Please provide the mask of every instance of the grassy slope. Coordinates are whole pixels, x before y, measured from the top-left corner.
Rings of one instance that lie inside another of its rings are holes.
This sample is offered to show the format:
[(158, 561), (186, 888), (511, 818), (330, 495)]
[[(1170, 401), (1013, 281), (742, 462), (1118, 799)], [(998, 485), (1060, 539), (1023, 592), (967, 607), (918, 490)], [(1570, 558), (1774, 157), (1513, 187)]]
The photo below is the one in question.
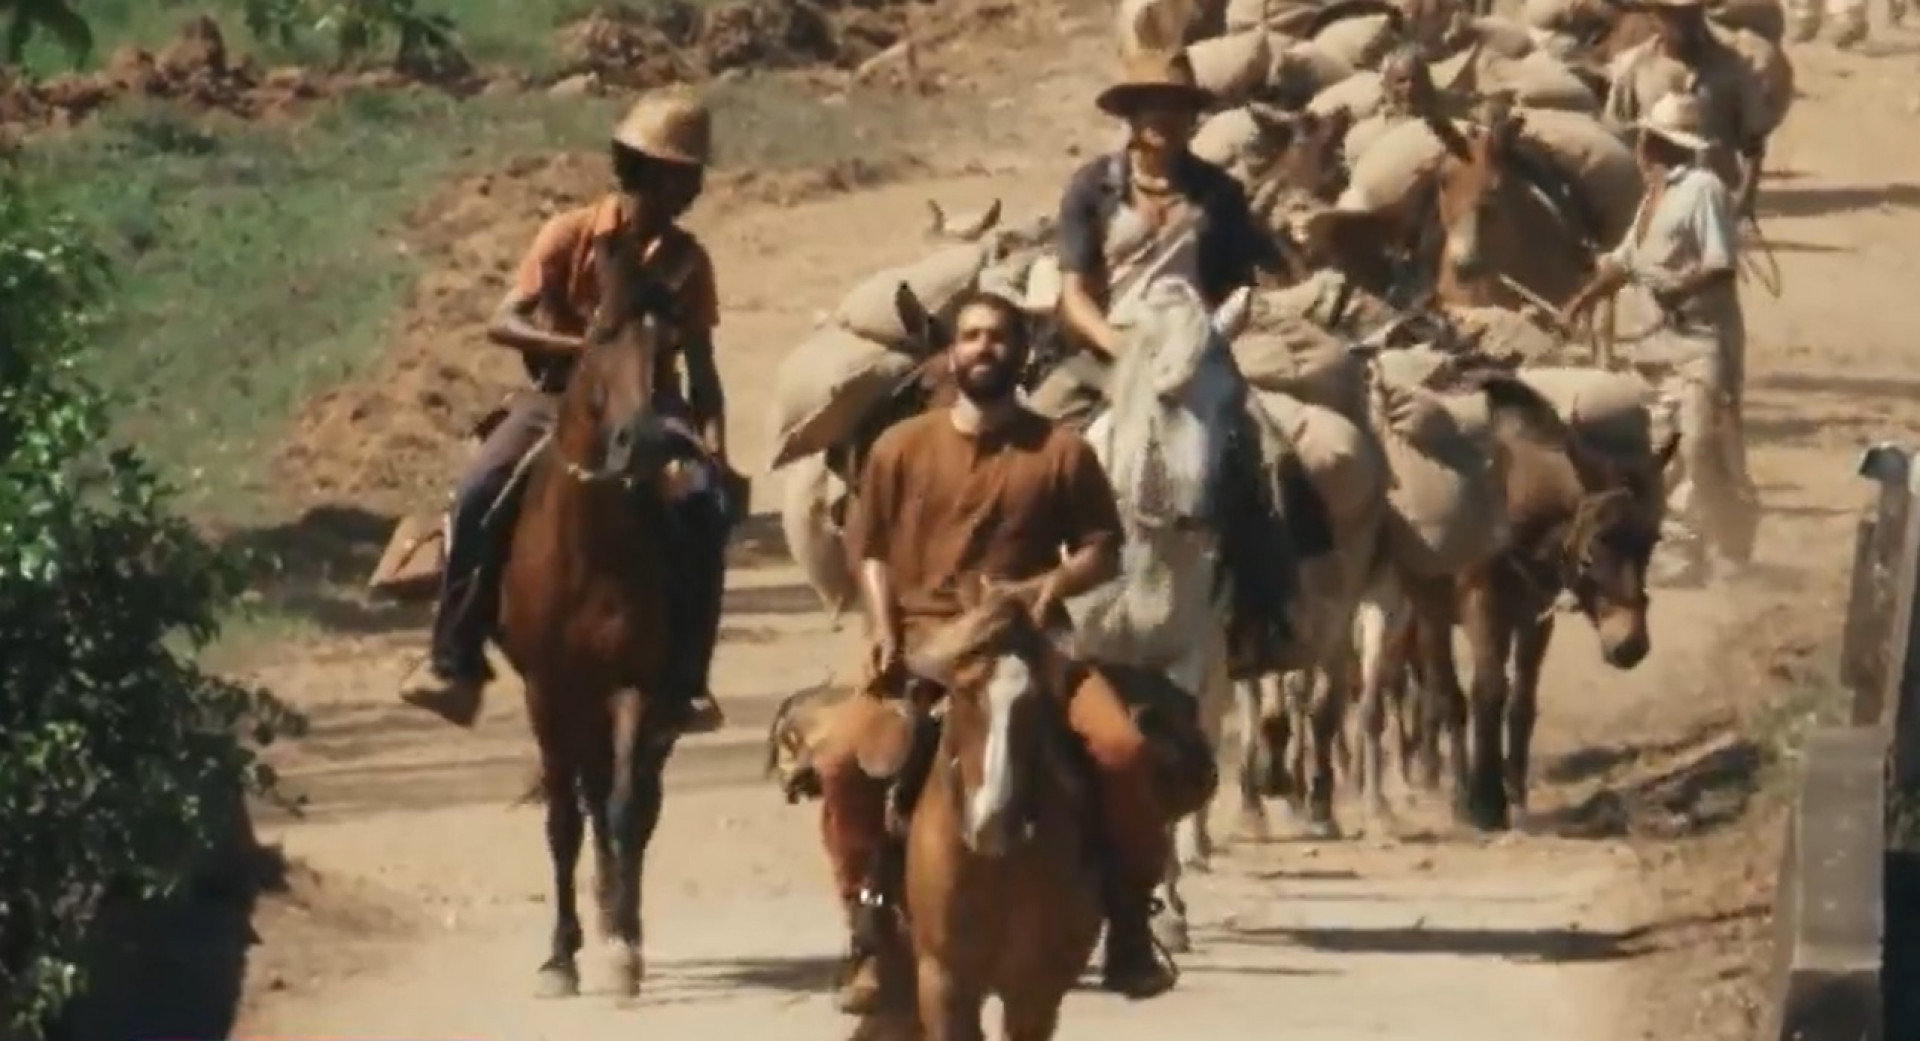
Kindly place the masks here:
[[(99, 346), (99, 372), (108, 386), (128, 396), (127, 432), (184, 486), (188, 507), (210, 520), (250, 524), (272, 515), (272, 495), (260, 485), (259, 469), (298, 401), (363, 371), (385, 346), (387, 327), (419, 268), (398, 232), (399, 221), (454, 177), (495, 166), (518, 154), (595, 146), (617, 112), (617, 101), (527, 95), (456, 102), (429, 91), (355, 93), (327, 103), (302, 123), (254, 125), (196, 118), (162, 103), (130, 103), (76, 132), (38, 141), (23, 159), (25, 170), (93, 223), (120, 262), (117, 320)], [(822, 107), (798, 88), (770, 80), (733, 82), (715, 91), (723, 166), (811, 166), (872, 149), (870, 140), (900, 126), (899, 100)], [(461, 6), (462, 29), (501, 54), (518, 40), (524, 60), (536, 61), (563, 9), (553, 2), (493, 0)], [(125, 40), (162, 41), (192, 9), (100, 3), (96, 27), (103, 53)]]

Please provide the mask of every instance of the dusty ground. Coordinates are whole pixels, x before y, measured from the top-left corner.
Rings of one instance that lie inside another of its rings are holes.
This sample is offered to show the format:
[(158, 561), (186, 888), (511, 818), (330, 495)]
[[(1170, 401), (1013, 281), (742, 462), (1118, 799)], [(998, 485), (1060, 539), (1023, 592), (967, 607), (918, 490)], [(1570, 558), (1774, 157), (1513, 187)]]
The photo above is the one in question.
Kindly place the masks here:
[[(1753, 462), (1769, 510), (1760, 580), (1731, 591), (1659, 595), (1654, 656), (1629, 675), (1606, 671), (1586, 630), (1566, 628), (1549, 664), (1541, 738), (1542, 812), (1533, 833), (1499, 840), (1236, 845), (1189, 892), (1199, 927), (1180, 990), (1144, 1008), (1088, 992), (1070, 1000), (1062, 1036), (1125, 1039), (1207, 1028), (1225, 1036), (1487, 1038), (1549, 1036), (1574, 1041), (1735, 1036), (1751, 1010), (1751, 971), (1770, 893), (1771, 815), (1742, 798), (1765, 757), (1746, 735), (1771, 733), (1761, 700), (1798, 683), (1837, 620), (1852, 506), (1865, 495), (1851, 476), (1854, 451), (1871, 438), (1914, 435), (1920, 412), (1900, 321), (1920, 232), (1909, 35), (1876, 54), (1797, 50), (1804, 93), (1770, 160), (1777, 175), (1762, 205), (1787, 286), (1779, 301), (1749, 284)], [(598, 993), (560, 1004), (531, 998), (548, 928), (546, 861), (537, 811), (511, 807), (531, 759), (512, 689), (500, 687), (475, 735), (453, 733), (398, 710), (389, 693), (422, 639), (417, 629), (376, 632), (277, 650), (261, 677), (313, 715), (314, 735), (278, 753), (285, 779), (311, 800), (303, 819), (268, 815), (261, 829), (302, 866), (291, 892), (262, 906), (241, 992), (240, 1034), (609, 1038), (676, 1028), (818, 1036), (842, 1029), (823, 992), (839, 941), (812, 807), (788, 808), (758, 776), (760, 734), (775, 699), (846, 661), (847, 636), (829, 633), (791, 567), (757, 543), (743, 551), (717, 681), (734, 726), (681, 746), (648, 879), (649, 991), (632, 1009)], [(1032, 57), (995, 111), (1020, 114), (1018, 128), (989, 147), (957, 139), (912, 181), (770, 207), (715, 200), (693, 222), (718, 257), (727, 308), (721, 343), (742, 460), (765, 458), (760, 404), (778, 354), (861, 274), (915, 254), (926, 198), (966, 207), (1000, 196), (1015, 216), (1049, 205), (1077, 149), (1099, 145), (1103, 128), (1084, 113), (1105, 49), (1083, 43)], [(463, 270), (500, 271), (525, 233), (474, 210)], [(439, 482), (369, 473), (364, 458), (339, 484), (393, 496)], [(404, 330), (398, 364), (421, 366), (449, 326)], [(311, 414), (330, 439), (369, 435), (340, 400)], [(480, 396), (485, 374), (442, 374), (470, 396), (445, 410), (449, 422)], [(776, 498), (772, 477), (755, 490), (764, 511)], [(470, 300), (451, 284), (424, 297)]]

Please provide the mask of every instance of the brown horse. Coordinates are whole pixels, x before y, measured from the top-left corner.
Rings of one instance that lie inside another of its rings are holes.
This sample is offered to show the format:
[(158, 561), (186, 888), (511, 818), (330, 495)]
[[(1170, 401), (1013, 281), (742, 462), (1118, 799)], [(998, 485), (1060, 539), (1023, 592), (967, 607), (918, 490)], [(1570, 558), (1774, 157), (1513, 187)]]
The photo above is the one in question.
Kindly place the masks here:
[(542, 992), (555, 997), (579, 992), (576, 956), (584, 941), (576, 907), (574, 875), (583, 839), (583, 815), (592, 825), (601, 931), (616, 942), (622, 990), (636, 994), (641, 976), (641, 864), (662, 808), (662, 773), (675, 732), (650, 724), (649, 706), (664, 663), (663, 531), (669, 488), (698, 451), (674, 433), (654, 407), (662, 331), (650, 310), (647, 278), (626, 245), (608, 241), (596, 253), (604, 304), (561, 403), (552, 438), (533, 461), (504, 571), (498, 643), (524, 682), (529, 719), (538, 745), (548, 844), (554, 871), (555, 915), (550, 957), (540, 968)]
[[(903, 929), (879, 942), (902, 944), (907, 957), (888, 960), (902, 968), (912, 963), (911, 980), (889, 980), (890, 1007), (866, 1021), (856, 1037), (901, 1031), (907, 1011), (896, 999), (911, 991), (919, 1035), (930, 1041), (969, 1041), (983, 1037), (981, 1014), (987, 997), (1000, 998), (1007, 1041), (1048, 1041), (1056, 1032), (1062, 1002), (1088, 963), (1101, 930), (1100, 875), (1092, 854), (1086, 766), (1065, 718), (1071, 665), (1018, 599), (993, 589), (974, 594), (966, 611), (908, 657), (913, 676), (944, 691), (937, 741), (912, 806), (905, 839)], [(902, 708), (861, 736), (857, 761), (873, 777), (910, 785), (918, 727), (913, 710)]]
[[(1678, 445), (1674, 438), (1635, 464), (1596, 451), (1565, 424), (1549, 401), (1512, 374), (1491, 370), (1467, 376), (1461, 389), (1477, 389), (1486, 399), (1496, 472), (1500, 477), (1510, 538), (1502, 552), (1447, 579), (1409, 580), (1415, 670), (1423, 691), (1420, 766), (1430, 782), (1438, 778), (1437, 722), (1447, 729), (1453, 766), (1456, 817), (1487, 831), (1506, 828), (1513, 810), (1525, 810), (1530, 750), (1542, 664), (1553, 634), (1555, 602), (1568, 591), (1600, 636), (1603, 659), (1616, 668), (1633, 669), (1650, 651), (1646, 570), (1659, 535), (1665, 504), (1659, 475)], [(1471, 705), (1460, 688), (1450, 637), (1456, 624), (1466, 632), (1473, 664)]]

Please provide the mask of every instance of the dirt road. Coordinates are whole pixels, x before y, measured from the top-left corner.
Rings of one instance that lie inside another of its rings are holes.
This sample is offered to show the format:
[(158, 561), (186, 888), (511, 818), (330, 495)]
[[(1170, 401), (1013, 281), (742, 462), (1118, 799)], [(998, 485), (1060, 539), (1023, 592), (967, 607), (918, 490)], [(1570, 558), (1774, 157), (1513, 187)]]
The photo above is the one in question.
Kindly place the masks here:
[[(742, 553), (717, 681), (734, 726), (684, 744), (670, 767), (670, 791), (647, 882), (647, 993), (630, 1009), (601, 992), (590, 960), (587, 996), (559, 1003), (531, 997), (549, 926), (547, 865), (537, 810), (511, 807), (532, 760), (513, 690), (501, 685), (475, 735), (452, 733), (399, 710), (389, 693), (420, 638), (373, 637), (301, 649), (262, 677), (314, 715), (315, 735), (280, 754), (287, 782), (313, 799), (304, 820), (267, 819), (262, 831), (314, 874), (292, 900), (262, 912), (239, 1034), (598, 1039), (695, 1030), (822, 1038), (844, 1028), (823, 993), (840, 943), (812, 806), (787, 807), (759, 776), (759, 739), (774, 698), (824, 677), (848, 658), (848, 637), (832, 633), (777, 551)], [(1920, 251), (1915, 120), (1911, 36), (1882, 53), (1849, 56), (1809, 47), (1795, 52), (1804, 92), (1775, 150), (1763, 211), (1788, 285), (1777, 302), (1749, 283), (1753, 461), (1770, 514), (1760, 547), (1768, 575), (1733, 594), (1663, 592), (1656, 598), (1654, 655), (1632, 674), (1606, 671), (1585, 628), (1564, 627), (1548, 667), (1541, 738), (1544, 831), (1567, 831), (1625, 771), (1699, 753), (1704, 727), (1743, 693), (1715, 683), (1746, 620), (1782, 599), (1835, 618), (1858, 444), (1920, 429), (1920, 392), (1901, 325)], [(1652, 1032), (1630, 1011), (1636, 955), (1661, 943), (1641, 895), (1642, 853), (1627, 841), (1534, 834), (1486, 842), (1458, 839), (1233, 845), (1189, 889), (1198, 928), (1178, 991), (1140, 1007), (1089, 990), (1070, 999), (1062, 1037), (1129, 1040), (1183, 1033), (1311, 1039), (1556, 1037), (1576, 1041), (1688, 1036), (1683, 1023)], [(860, 276), (924, 248), (903, 230), (923, 225), (925, 198), (965, 207), (1001, 196), (1015, 216), (1050, 205), (1074, 145), (1098, 146), (1102, 129), (1084, 103), (1107, 56), (1078, 48), (1030, 76), (1032, 94), (1005, 99), (1045, 148), (960, 156), (935, 177), (781, 209), (704, 208), (697, 223), (728, 279), (723, 351), (743, 457), (764, 459), (765, 433), (756, 429), (772, 362), (800, 329)]]

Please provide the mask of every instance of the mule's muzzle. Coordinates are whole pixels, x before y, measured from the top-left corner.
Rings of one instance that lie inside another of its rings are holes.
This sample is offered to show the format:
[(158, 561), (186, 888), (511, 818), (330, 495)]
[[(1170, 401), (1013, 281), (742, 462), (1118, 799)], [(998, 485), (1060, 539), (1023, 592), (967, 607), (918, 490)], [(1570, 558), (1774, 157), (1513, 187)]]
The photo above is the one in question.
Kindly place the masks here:
[(1466, 281), (1476, 280), (1488, 274), (1489, 267), (1484, 257), (1477, 252), (1454, 253), (1450, 257), (1451, 267), (1456, 277)]
[(1634, 668), (1646, 658), (1650, 651), (1650, 637), (1644, 618), (1614, 620), (1602, 615), (1599, 633), (1602, 657), (1611, 666), (1622, 670)]

